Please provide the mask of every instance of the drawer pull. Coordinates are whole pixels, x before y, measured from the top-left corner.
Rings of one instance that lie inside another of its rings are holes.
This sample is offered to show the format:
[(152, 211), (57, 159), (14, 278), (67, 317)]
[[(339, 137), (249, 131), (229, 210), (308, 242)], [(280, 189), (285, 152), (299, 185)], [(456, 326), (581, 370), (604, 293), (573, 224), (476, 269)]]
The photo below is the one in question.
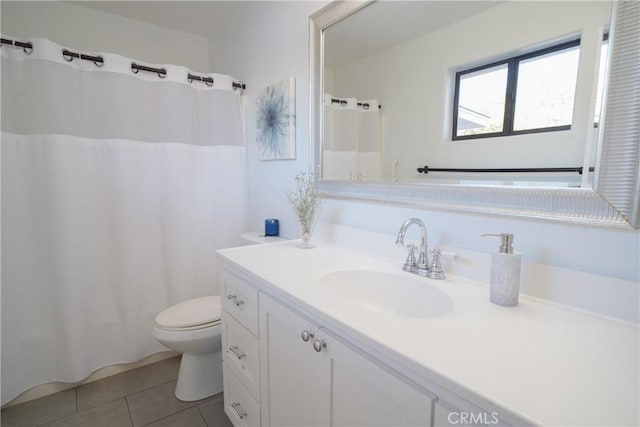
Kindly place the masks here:
[(313, 347), (316, 352), (321, 352), (323, 348), (327, 347), (326, 346), (326, 344), (324, 340), (315, 340), (313, 343)]
[(311, 331), (307, 330), (303, 330), (301, 334), (301, 337), (304, 342), (307, 342), (314, 337), (314, 333)]
[(248, 415), (246, 411), (241, 408), (240, 403), (241, 402), (233, 402), (231, 405), (231, 406), (237, 414), (238, 415), (240, 419), (244, 419)]
[(229, 294), (226, 298), (232, 302), (238, 307), (242, 306), (244, 305), (244, 301), (238, 299), (237, 295), (233, 294)]
[(230, 351), (240, 360), (246, 357), (246, 354), (240, 351), (239, 347), (237, 346), (232, 346), (229, 348), (229, 352)]

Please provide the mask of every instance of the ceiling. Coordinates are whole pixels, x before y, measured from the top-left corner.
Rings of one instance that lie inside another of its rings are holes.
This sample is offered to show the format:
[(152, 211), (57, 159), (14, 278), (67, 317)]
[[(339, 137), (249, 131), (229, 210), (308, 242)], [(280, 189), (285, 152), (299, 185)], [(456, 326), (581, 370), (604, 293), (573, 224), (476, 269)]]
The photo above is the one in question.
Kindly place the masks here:
[(180, 31), (207, 37), (214, 37), (227, 29), (235, 27), (249, 15), (254, 16), (270, 2), (259, 1), (150, 1), (69, 1), (68, 3), (97, 10)]
[(324, 56), (325, 66), (333, 67), (358, 58), (367, 56), (379, 51), (428, 33), (489, 9), (505, 2), (502, 1), (450, 1), (379, 1), (360, 10), (356, 13), (338, 22), (326, 30), (324, 39), (325, 47)]
[[(440, 28), (503, 3), (495, 0), (483, 1), (469, 0), (445, 1), (423, 0), (381, 0), (362, 9), (355, 14), (339, 22), (325, 32), (325, 63), (331, 67), (349, 60), (368, 55)], [(241, 0), (213, 1), (182, 1), (128, 0), (126, 1), (69, 1), (69, 3), (209, 38), (223, 37), (240, 30), (248, 23), (268, 17), (278, 7), (287, 7), (287, 1), (245, 1)], [(319, 9), (327, 2), (317, 1)], [(250, 25), (245, 28), (250, 32)]]

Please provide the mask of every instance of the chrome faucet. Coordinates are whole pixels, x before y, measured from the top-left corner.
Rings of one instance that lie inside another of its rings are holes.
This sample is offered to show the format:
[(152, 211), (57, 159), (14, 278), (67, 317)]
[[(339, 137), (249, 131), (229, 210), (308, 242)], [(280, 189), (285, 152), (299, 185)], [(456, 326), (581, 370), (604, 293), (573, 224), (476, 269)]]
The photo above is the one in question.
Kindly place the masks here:
[[(417, 218), (410, 218), (403, 223), (397, 235), (396, 241), (396, 245), (401, 246), (405, 246), (409, 248), (409, 254), (403, 266), (403, 270), (427, 277), (429, 270), (429, 265), (427, 253), (427, 231), (423, 222)], [(419, 250), (418, 260), (415, 259), (415, 252), (416, 246), (412, 244), (406, 246), (404, 240), (407, 229), (413, 224), (415, 224), (420, 228), (421, 236), (421, 240)]]

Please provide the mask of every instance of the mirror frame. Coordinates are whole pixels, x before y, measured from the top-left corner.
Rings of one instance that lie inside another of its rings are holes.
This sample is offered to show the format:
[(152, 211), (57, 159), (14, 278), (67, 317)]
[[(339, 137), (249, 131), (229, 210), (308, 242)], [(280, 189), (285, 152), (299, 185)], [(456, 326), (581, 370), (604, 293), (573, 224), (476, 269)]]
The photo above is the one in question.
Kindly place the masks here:
[[(604, 103), (606, 107), (601, 116), (598, 151), (593, 189), (581, 188), (553, 188), (477, 186), (450, 184), (405, 183), (325, 180), (317, 179), (318, 188), (329, 198), (391, 203), (420, 208), (430, 208), (553, 220), (583, 224), (624, 228), (638, 228), (640, 204), (640, 48), (640, 2), (613, 0), (612, 18), (610, 34), (611, 46), (608, 61)], [(321, 177), (323, 101), (323, 30), (376, 0), (338, 0), (332, 2), (309, 17), (310, 68), (310, 171), (317, 177)]]

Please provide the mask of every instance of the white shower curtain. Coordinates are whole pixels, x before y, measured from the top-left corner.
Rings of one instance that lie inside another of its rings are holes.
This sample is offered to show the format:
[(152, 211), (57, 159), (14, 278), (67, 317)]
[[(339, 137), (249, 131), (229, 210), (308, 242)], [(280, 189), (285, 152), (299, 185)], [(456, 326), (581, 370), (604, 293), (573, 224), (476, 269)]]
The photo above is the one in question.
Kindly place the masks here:
[(30, 39), (34, 48), (30, 54), (10, 46), (2, 46), (2, 242), (2, 404), (30, 388), (50, 381), (73, 382), (81, 380), (98, 368), (117, 363), (132, 362), (164, 349), (151, 335), (155, 315), (167, 306), (190, 298), (219, 293), (215, 249), (235, 245), (247, 222), (247, 169), (240, 95), (233, 90), (231, 76), (206, 74), (214, 79), (213, 86), (187, 79), (188, 70), (179, 66), (143, 64), (167, 69), (165, 78), (146, 71), (131, 72), (131, 59), (103, 53), (104, 66), (76, 58), (70, 62), (61, 57), (62, 46), (43, 39)]
[(381, 180), (381, 140), (379, 103), (375, 100), (359, 101), (355, 98), (341, 98), (339, 103), (332, 95), (324, 94), (324, 130), (323, 153), (323, 178), (339, 180)]

